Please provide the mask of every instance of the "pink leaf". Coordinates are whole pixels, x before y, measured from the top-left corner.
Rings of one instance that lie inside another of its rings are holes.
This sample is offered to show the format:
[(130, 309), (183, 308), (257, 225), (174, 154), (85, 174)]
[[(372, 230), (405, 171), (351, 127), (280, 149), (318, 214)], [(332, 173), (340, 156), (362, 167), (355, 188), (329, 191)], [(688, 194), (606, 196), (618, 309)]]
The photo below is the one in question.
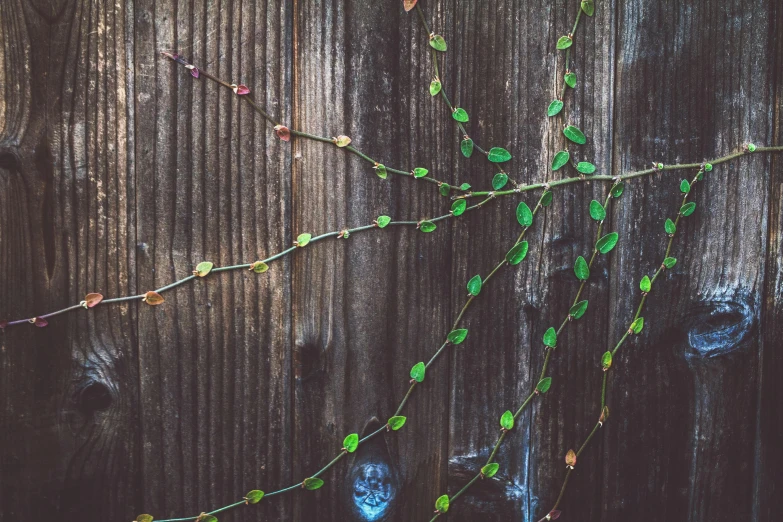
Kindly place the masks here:
[(550, 520), (555, 520), (560, 517), (561, 513), (561, 511), (557, 510), (553, 510), (548, 515)]
[(36, 317), (34, 321), (34, 325), (37, 327), (42, 328), (48, 325), (48, 321), (46, 319), (42, 318)]
[(290, 130), (286, 126), (280, 125), (276, 125), (274, 129), (275, 129), (277, 135), (280, 139), (284, 141), (289, 142), (291, 138)]
[(199, 78), (199, 69), (195, 67), (190, 70), (191, 75), (195, 78)]
[(0, 321), (0, 330), (3, 330), (7, 327), (8, 323), (7, 321), (3, 320), (4, 321)]
[(403, 0), (403, 5), (406, 12), (407, 12), (413, 9), (417, 3), (418, 0)]
[(236, 85), (237, 84), (232, 84), (232, 88), (237, 95), (245, 95), (250, 93), (250, 91), (248, 87), (242, 84)]

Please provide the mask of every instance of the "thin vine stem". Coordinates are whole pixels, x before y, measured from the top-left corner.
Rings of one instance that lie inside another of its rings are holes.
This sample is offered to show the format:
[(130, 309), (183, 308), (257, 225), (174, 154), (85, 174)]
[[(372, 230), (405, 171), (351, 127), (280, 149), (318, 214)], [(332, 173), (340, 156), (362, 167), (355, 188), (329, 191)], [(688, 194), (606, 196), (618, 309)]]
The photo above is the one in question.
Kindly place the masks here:
[(374, 169), (381, 167), (388, 173), (420, 179), (430, 183), (436, 184), (440, 187), (447, 187), (451, 190), (462, 192), (466, 190), (457, 185), (453, 185), (429, 176), (417, 177), (412, 169), (407, 171), (386, 166), (361, 151), (352, 145), (344, 144), (338, 138), (321, 136), (288, 127), (284, 125), (271, 115), (258, 104), (249, 92), (237, 91), (241, 86), (227, 82), (188, 62), (182, 56), (166, 51), (160, 51), (162, 55), (185, 67), (192, 72), (197, 70), (197, 78), (204, 77), (236, 93), (267, 121), (274, 126), (279, 137), (288, 142), (287, 134), (314, 141), (333, 144), (347, 151), (372, 164)]
[[(579, 7), (577, 14), (575, 22), (572, 31), (568, 35), (572, 41), (574, 36), (576, 33), (582, 13), (582, 9)], [(566, 49), (565, 60), (565, 74), (568, 74), (570, 71), (570, 56), (573, 45)], [(564, 101), (567, 85), (563, 77), (563, 84), (561, 94), (559, 100)]]
[[(540, 376), (534, 385), (532, 390), (515, 412), (513, 416), (515, 422), (532, 401), (539, 393), (536, 386), (545, 378), (551, 357), (556, 348), (547, 346), (545, 348), (545, 356)], [(558, 337), (565, 328), (573, 319), (570, 311), (578, 302), (589, 279), (582, 280), (568, 312), (556, 332)], [(491, 451), (482, 469), (492, 463), (495, 456), (506, 438), (511, 431), (503, 429)], [(455, 494), (450, 499), (450, 504), (452, 503), (463, 494), (480, 478), (484, 478), (483, 471), (479, 471), (472, 479)], [(593, 245), (597, 243), (601, 236), (604, 220), (600, 220), (598, 224), (596, 235)], [(594, 245), (592, 255), (588, 265), (588, 270), (591, 269), (598, 253), (598, 249)], [(603, 206), (604, 212), (606, 212), (612, 199), (611, 191), (607, 193)], [(446, 513), (436, 512), (429, 522), (432, 522)]]
[[(381, 228), (376, 219), (372, 224), (329, 232), (310, 238), (307, 245), (331, 238), (347, 238), (351, 235), (356, 233), (393, 226), (414, 226), (418, 228), (424, 223), (436, 223), (447, 219), (459, 217), (452, 212), (430, 219), (425, 218), (418, 221), (390, 221)], [(41, 324), (36, 321), (44, 320), (68, 312), (79, 310), (90, 310), (101, 305), (144, 300), (148, 293), (103, 299), (95, 305), (88, 307), (86, 301), (75, 304), (56, 311), (23, 319), (0, 322), (0, 329), (21, 324)], [(252, 269), (256, 263), (268, 264), (302, 249), (304, 247), (295, 245), (259, 261), (212, 268), (209, 273), (217, 273), (231, 271)], [(196, 275), (190, 275), (183, 278), (153, 290), (156, 294), (162, 294), (189, 282), (203, 278)], [(464, 213), (479, 209), (495, 198), (490, 196), (476, 204), (465, 208)]]
[(514, 189), (490, 191), (470, 191), (466, 194), (452, 197), (452, 199), (462, 199), (474, 197), (485, 197), (490, 194), (500, 197), (538, 189), (549, 189), (559, 186), (588, 181), (617, 182), (653, 174), (665, 171), (672, 171), (697, 168), (701, 168), (706, 164), (718, 165), (747, 155), (761, 153), (776, 153), (783, 152), (783, 146), (772, 146), (766, 147), (758, 146), (753, 153), (746, 150), (730, 154), (700, 163), (690, 163), (666, 165), (659, 164), (652, 168), (629, 172), (617, 176), (603, 175), (595, 175), (564, 178), (520, 186)]
[[(650, 288), (642, 292), (642, 296), (634, 314), (631, 322), (619, 340), (609, 352), (612, 356), (608, 367), (604, 365), (602, 369), (602, 381), (600, 401), (601, 406), (599, 419), (588, 434), (584, 441), (575, 454), (574, 465), (577, 459), (584, 451), (608, 417), (608, 410), (606, 402), (609, 374), (613, 367), (612, 360), (631, 335), (639, 334), (644, 326), (643, 319), (641, 315), (654, 282), (667, 267), (666, 263), (670, 258), (673, 242), (677, 231), (676, 226), (685, 215), (683, 211), (694, 186), (703, 179), (705, 172), (704, 165), (694, 165), (700, 169), (688, 185), (688, 190), (684, 192), (679, 211), (674, 221), (675, 225), (674, 231), (668, 233), (668, 240), (663, 259), (650, 280)], [(569, 479), (575, 468), (569, 465), (562, 485), (557, 498), (553, 506), (539, 522), (546, 522), (554, 518), (555, 513), (559, 516), (558, 508), (565, 494)], [(731, 159), (737, 155), (723, 157), (723, 161), (715, 161), (710, 163), (716, 164)], [(767, 151), (779, 148), (771, 147), (754, 147), (756, 151), (763, 149)]]

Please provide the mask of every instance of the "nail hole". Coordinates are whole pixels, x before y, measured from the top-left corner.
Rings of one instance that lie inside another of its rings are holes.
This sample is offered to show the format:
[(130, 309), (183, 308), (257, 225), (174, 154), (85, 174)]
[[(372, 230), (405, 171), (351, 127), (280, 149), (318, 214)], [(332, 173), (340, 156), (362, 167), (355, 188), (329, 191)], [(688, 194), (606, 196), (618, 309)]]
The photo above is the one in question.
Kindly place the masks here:
[(11, 151), (5, 150), (7, 151), (0, 152), (0, 169), (7, 170), (11, 172), (19, 172), (21, 169), (21, 161), (18, 155)]

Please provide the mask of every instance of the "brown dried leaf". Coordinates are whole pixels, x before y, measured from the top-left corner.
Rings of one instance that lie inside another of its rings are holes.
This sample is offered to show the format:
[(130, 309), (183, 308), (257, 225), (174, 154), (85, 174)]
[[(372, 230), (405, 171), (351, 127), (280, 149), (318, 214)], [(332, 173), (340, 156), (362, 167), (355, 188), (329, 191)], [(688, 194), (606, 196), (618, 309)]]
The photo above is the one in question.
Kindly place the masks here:
[(154, 306), (160, 305), (164, 302), (164, 298), (161, 295), (154, 291), (148, 291), (143, 299), (143, 301), (149, 305)]

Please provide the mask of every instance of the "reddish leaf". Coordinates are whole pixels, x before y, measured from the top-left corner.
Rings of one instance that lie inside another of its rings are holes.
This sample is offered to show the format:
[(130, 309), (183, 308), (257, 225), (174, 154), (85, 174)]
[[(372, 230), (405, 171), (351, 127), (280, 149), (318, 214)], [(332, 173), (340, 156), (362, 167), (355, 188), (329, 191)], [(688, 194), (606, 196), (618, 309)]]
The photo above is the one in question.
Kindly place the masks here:
[(48, 325), (48, 321), (46, 319), (37, 317), (34, 320), (34, 325), (37, 327), (42, 328)]
[(570, 448), (565, 457), (565, 461), (567, 465), (567, 466), (571, 467), (575, 466), (577, 459), (576, 453), (571, 449)]
[(561, 511), (557, 510), (552, 510), (547, 516), (548, 519), (551, 520), (555, 520), (560, 517), (561, 513)]
[(277, 135), (280, 139), (284, 141), (289, 142), (291, 138), (290, 130), (286, 126), (280, 125), (275, 125), (274, 129)]
[(164, 298), (156, 292), (152, 291), (148, 291), (143, 299), (143, 301), (149, 305), (154, 306), (160, 305), (164, 302)]
[(403, 0), (403, 5), (406, 12), (410, 11), (414, 8), (417, 3), (418, 0)]
[(90, 293), (85, 296), (84, 301), (84, 306), (87, 308), (92, 308), (99, 304), (103, 299), (103, 295), (96, 293)]
[(200, 72), (199, 74), (199, 69), (196, 67), (191, 66), (190, 68), (190, 72), (193, 77), (195, 78), (199, 78)]
[(236, 95), (245, 95), (250, 93), (250, 91), (248, 87), (244, 85), (240, 84), (241, 85), (232, 84), (232, 88)]
[(7, 326), (8, 325), (7, 321), (3, 320), (4, 321), (0, 321), (0, 330), (4, 330)]

